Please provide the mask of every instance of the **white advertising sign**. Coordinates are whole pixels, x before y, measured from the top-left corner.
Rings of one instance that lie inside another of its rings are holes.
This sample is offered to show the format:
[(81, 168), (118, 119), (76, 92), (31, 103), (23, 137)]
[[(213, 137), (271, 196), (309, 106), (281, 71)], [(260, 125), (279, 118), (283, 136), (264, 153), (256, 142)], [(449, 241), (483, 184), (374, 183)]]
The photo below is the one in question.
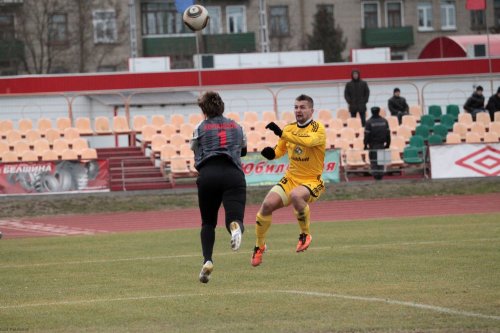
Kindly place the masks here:
[(500, 143), (494, 143), (492, 144), (466, 144), (430, 146), (431, 175), (433, 179), (444, 178), (486, 177), (500, 176)]

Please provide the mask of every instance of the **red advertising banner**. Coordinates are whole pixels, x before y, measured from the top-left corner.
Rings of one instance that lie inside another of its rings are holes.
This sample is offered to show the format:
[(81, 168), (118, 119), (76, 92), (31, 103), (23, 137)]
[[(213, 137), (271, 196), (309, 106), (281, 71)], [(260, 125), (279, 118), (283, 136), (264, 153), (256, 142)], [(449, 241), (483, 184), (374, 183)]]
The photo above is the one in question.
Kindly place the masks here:
[(45, 162), (30, 162), (10, 163), (0, 164), (0, 194), (18, 194), (41, 193), (56, 193), (78, 191), (96, 191), (109, 190), (109, 169), (107, 160), (92, 160), (90, 161), (67, 161)]

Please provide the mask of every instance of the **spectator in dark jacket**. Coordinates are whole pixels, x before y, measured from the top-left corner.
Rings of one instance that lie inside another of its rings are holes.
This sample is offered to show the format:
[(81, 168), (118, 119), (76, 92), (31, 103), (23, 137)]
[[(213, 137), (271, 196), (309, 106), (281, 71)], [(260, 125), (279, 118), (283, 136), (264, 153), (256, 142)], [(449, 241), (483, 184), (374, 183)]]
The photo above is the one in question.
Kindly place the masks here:
[(409, 107), (407, 103), (405, 98), (400, 96), (400, 90), (399, 88), (395, 88), (393, 92), (393, 96), (388, 100), (388, 107), (392, 116), (396, 116), (398, 119), (399, 124), (401, 125), (403, 115), (408, 115), (409, 113)]
[(359, 113), (362, 124), (362, 126), (365, 126), (366, 118), (366, 104), (368, 103), (370, 91), (369, 92), (368, 84), (360, 78), (360, 74), (359, 70), (353, 70), (351, 74), (352, 80), (346, 84), (344, 94), (345, 99), (349, 107), (349, 111), (351, 115), (351, 117), (355, 118), (357, 113)]
[(485, 108), (484, 106), (485, 100), (483, 94), (483, 87), (481, 86), (477, 86), (475, 92), (471, 95), (473, 96), (469, 97), (463, 107), (467, 112), (471, 114), (474, 121), (476, 120), (476, 117), (477, 113), (481, 112), (485, 112)]
[(487, 104), (486, 108), (489, 112), (492, 123), (494, 120), (495, 111), (496, 112), (500, 112), (500, 86), (497, 90), (496, 94), (490, 97)]
[(369, 149), (369, 157), (371, 166), (372, 174), (376, 180), (380, 180), (383, 178), (384, 170), (384, 166), (378, 164), (378, 156), (379, 150), (388, 149), (390, 146), (391, 140), (391, 136), (388, 121), (384, 118), (380, 116), (380, 108), (375, 106), (371, 108), (372, 116), (366, 123), (364, 134), (364, 145), (365, 149)]

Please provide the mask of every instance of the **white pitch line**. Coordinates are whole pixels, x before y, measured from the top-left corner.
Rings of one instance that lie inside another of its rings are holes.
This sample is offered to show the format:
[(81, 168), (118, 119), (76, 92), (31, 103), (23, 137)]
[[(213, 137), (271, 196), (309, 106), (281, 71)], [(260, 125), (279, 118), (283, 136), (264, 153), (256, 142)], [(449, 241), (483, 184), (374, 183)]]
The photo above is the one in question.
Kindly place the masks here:
[[(171, 259), (188, 258), (199, 257), (201, 254), (188, 254), (184, 255), (158, 256), (106, 259), (73, 261), (24, 264), (1, 265), (0, 269), (19, 268), (48, 267), (48, 266), (69, 265), (92, 264), (139, 261), (167, 260)], [(452, 244), (468, 242), (491, 242), (500, 241), (500, 238), (480, 238), (478, 239), (454, 240), (445, 240), (414, 242), (406, 242), (384, 243), (360, 245), (353, 244), (351, 245), (331, 246), (321, 247), (311, 247), (306, 251), (319, 251), (340, 248), (338, 249), (361, 248), (375, 248), (397, 246), (416, 246), (425, 245), (448, 244)], [(282, 253), (293, 252), (289, 249), (275, 250), (271, 249), (269, 253)], [(234, 252), (222, 252), (215, 255), (220, 256), (235, 255)], [(237, 254), (248, 254), (252, 252), (245, 252), (241, 251), (236, 253)]]
[(339, 294), (331, 293), (290, 290), (276, 290), (276, 292), (306, 296), (321, 297), (327, 297), (359, 301), (384, 303), (394, 305), (398, 305), (428, 310), (436, 312), (454, 315), (487, 319), (500, 320), (500, 316), (492, 315), (487, 315), (479, 313), (465, 311), (431, 305), (412, 302), (393, 300), (385, 298), (356, 296)]
[(174, 298), (197, 297), (214, 297), (241, 294), (269, 294), (278, 293), (292, 295), (335, 298), (355, 301), (383, 303), (392, 305), (396, 305), (427, 310), (435, 312), (466, 317), (471, 317), (485, 319), (500, 320), (500, 316), (492, 315), (487, 315), (479, 313), (465, 311), (425, 304), (387, 299), (387, 298), (368, 297), (330, 293), (321, 292), (290, 290), (271, 290), (267, 291), (263, 290), (259, 291), (253, 290), (248, 291), (241, 291), (206, 293), (196, 293), (161, 295), (141, 296), (114, 298), (109, 298), (80, 300), (53, 302), (41, 303), (23, 304), (4, 306), (0, 306), (4, 310), (36, 307), (57, 306), (65, 306), (78, 305), (113, 302), (128, 301), (155, 300)]

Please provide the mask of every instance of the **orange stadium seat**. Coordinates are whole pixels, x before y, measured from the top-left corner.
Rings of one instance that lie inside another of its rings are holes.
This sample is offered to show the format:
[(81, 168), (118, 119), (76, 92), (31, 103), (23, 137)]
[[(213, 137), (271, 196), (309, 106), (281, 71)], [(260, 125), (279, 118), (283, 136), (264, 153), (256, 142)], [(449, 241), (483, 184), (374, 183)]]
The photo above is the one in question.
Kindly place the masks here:
[(68, 140), (72, 140), (80, 138), (80, 133), (77, 128), (69, 127), (63, 130), (63, 137)]
[(352, 141), (352, 143), (353, 149), (358, 150), (364, 150), (364, 139), (360, 137), (356, 138)]
[(361, 120), (360, 118), (348, 118), (346, 122), (348, 128), (352, 128), (355, 132), (358, 132), (361, 128), (362, 130), (362, 125)]
[(126, 116), (114, 116), (113, 119), (112, 127), (113, 133), (119, 134), (130, 133), (131, 131), (128, 121)]
[(12, 147), (14, 143), (14, 142), (22, 140), (22, 136), (20, 131), (14, 129), (14, 130), (7, 131), (5, 134), (5, 141)]
[(94, 133), (91, 127), (91, 122), (89, 118), (85, 117), (80, 117), (76, 119), (75, 124), (75, 128), (79, 131), (80, 135), (93, 135)]
[(340, 137), (345, 140), (346, 140), (351, 143), (356, 137), (356, 131), (352, 128), (347, 127), (340, 130)]
[(343, 122), (342, 120), (337, 118), (333, 118), (326, 124), (325, 124), (328, 128), (336, 131), (340, 131), (344, 126), (343, 127)]
[(52, 128), (52, 122), (50, 119), (46, 118), (39, 118), (37, 122), (37, 128), (41, 133), (45, 133), (48, 129)]
[(132, 126), (134, 131), (138, 133), (141, 133), (143, 127), (147, 125), (148, 123), (147, 117), (143, 115), (135, 115), (133, 118), (133, 122)]
[(285, 121), (288, 123), (292, 123), (296, 121), (295, 115), (293, 111), (283, 111), (285, 112), (281, 112), (279, 117), (280, 119)]
[(38, 130), (37, 129), (33, 129), (28, 131), (24, 134), (25, 139), (30, 142), (33, 142), (41, 138), (42, 137), (42, 133)]
[(344, 125), (348, 124), (347, 123), (347, 119), (351, 118), (351, 116), (349, 110), (346, 108), (338, 108), (336, 112), (336, 117), (337, 119), (341, 119)]
[[(397, 133), (397, 130), (399, 126), (399, 122), (397, 117), (395, 116), (388, 116), (386, 118), (388, 122), (391, 133), (393, 134)], [(350, 118), (353, 119), (358, 119), (356, 118)]]
[(402, 118), (402, 123), (401, 125), (405, 126), (411, 129), (411, 130), (415, 130), (417, 126), (417, 117), (412, 114), (408, 115), (404, 115)]
[(18, 154), (12, 151), (5, 151), (1, 156), (2, 163), (16, 162), (20, 160), (19, 159)]
[(48, 149), (49, 150), (45, 150), (42, 154), (42, 161), (56, 161), (60, 158), (59, 157), (58, 153), (52, 150)]
[(85, 139), (80, 137), (74, 139), (68, 140), (71, 147), (71, 149), (78, 151), (88, 148), (89, 148), (88, 143), (89, 142)]
[(273, 111), (264, 111), (262, 114), (262, 120), (267, 123), (272, 122), (276, 122), (277, 120), (276, 113)]
[[(496, 121), (490, 124), (490, 126), (489, 131), (498, 133), (499, 135), (500, 133), (500, 121)], [(500, 115), (500, 112), (496, 112), (499, 113)]]
[(256, 122), (260, 119), (258, 119), (258, 114), (256, 112), (248, 111), (244, 113), (243, 121), (250, 122)]
[(185, 123), (180, 126), (179, 133), (180, 134), (189, 140), (192, 138), (193, 138), (194, 128), (195, 130), (194, 125), (193, 125), (189, 123)]
[(239, 114), (235, 112), (230, 112), (225, 115), (225, 116), (230, 119), (235, 120), (233, 121), (240, 122), (241, 120)]
[(59, 130), (51, 128), (52, 129), (47, 130), (44, 135), (45, 139), (46, 139), (50, 142), (48, 143), (53, 143), (54, 140), (61, 138), (61, 134), (59, 131)]
[(461, 139), (465, 139), (465, 137), (468, 131), (467, 125), (463, 123), (457, 123), (459, 122), (455, 123), (454, 123), (452, 132), (460, 136)]
[(69, 148), (69, 141), (65, 139), (61, 138), (54, 140), (52, 144), (52, 148), (54, 151), (61, 152)]
[(460, 113), (458, 117), (458, 123), (464, 124), (468, 129), (472, 127), (473, 121), (472, 117), (470, 113)]
[(477, 133), (473, 132), (469, 132), (466, 134), (465, 141), (467, 143), (480, 143), (481, 141), (481, 136)]
[(0, 120), (0, 133), (2, 136), (3, 138), (3, 133), (5, 133), (9, 131), (14, 129), (13, 122), (10, 120)]
[(160, 133), (168, 137), (170, 137), (178, 132), (175, 126), (171, 124), (163, 124), (159, 129)]
[(396, 135), (404, 138), (406, 142), (409, 142), (409, 140), (412, 135), (412, 130), (408, 127), (400, 125), (398, 129)]
[(402, 157), (403, 148), (399, 149), (400, 148), (391, 148), (391, 163), (390, 161), (391, 166), (400, 166), (404, 165), (404, 162), (401, 157)]
[(38, 154), (36, 152), (29, 150), (28, 151), (24, 151), (20, 156), (21, 156), (21, 161), (26, 162), (35, 162), (39, 160)]
[(175, 134), (168, 138), (167, 136), (168, 143), (169, 143), (177, 147), (179, 147), (183, 144), (190, 140), (188, 140), (183, 136), (179, 134)]
[(172, 114), (170, 117), (170, 124), (174, 125), (178, 130), (183, 123), (184, 125), (184, 116), (180, 114)]
[(482, 123), (485, 128), (489, 128), (491, 121), (491, 120), (490, 116), (488, 112), (481, 112), (476, 115), (476, 123)]
[(71, 120), (69, 117), (58, 117), (56, 120), (56, 130), (57, 128), (60, 132), (64, 131), (64, 129), (71, 127), (72, 127)]
[(368, 166), (368, 164), (365, 159), (365, 153), (363, 150), (347, 149), (345, 153), (345, 158), (346, 166), (352, 168), (362, 168)]
[(98, 158), (96, 149), (92, 148), (84, 148), (84, 149), (77, 151), (80, 156), (81, 159), (84, 160), (94, 160)]
[(201, 122), (204, 120), (204, 116), (200, 113), (196, 113), (194, 114), (190, 114), (188, 118), (188, 121), (191, 125), (196, 126)]
[(161, 161), (165, 162), (169, 162), (171, 158), (177, 155), (177, 148), (172, 145), (168, 144), (166, 144), (162, 146), (160, 152), (160, 157)]
[(497, 132), (493, 132), (492, 131), (485, 133), (484, 138), (484, 142), (489, 143), (495, 143), (499, 142), (499, 136)]
[(446, 139), (446, 143), (449, 144), (454, 144), (461, 143), (461, 136), (457, 133), (456, 133), (451, 132), (447, 134)]
[(95, 118), (94, 123), (94, 129), (96, 134), (111, 134), (111, 129), (110, 125), (109, 120), (107, 117), (103, 116), (99, 116)]
[(478, 122), (474, 122), (471, 126), (471, 132), (474, 132), (480, 135), (481, 138), (483, 138), (485, 133), (486, 133), (486, 129), (483, 123)]
[(27, 132), (29, 130), (33, 129), (33, 124), (31, 119), (25, 118), (23, 118), (18, 121), (18, 130), (23, 134)]
[(44, 151), (50, 149), (50, 144), (48, 140), (44, 139), (39, 139), (33, 142), (33, 149), (37, 154), (37, 155), (41, 157)]
[(332, 115), (332, 111), (328, 109), (320, 109), (318, 112), (318, 119), (323, 123), (327, 123), (333, 118)]
[(413, 115), (418, 121), (422, 115), (422, 107), (419, 105), (412, 105), (411, 107), (410, 105), (409, 111), (410, 115)]
[(13, 149), (18, 155), (19, 156), (26, 151), (29, 151), (30, 149), (30, 144), (28, 141), (24, 140), (20, 140), (13, 143)]
[(66, 149), (62, 151), (60, 156), (62, 160), (79, 160), (77, 151), (70, 149)]
[(151, 150), (153, 155), (155, 156), (161, 152), (162, 147), (166, 144), (167, 144), (168, 138), (165, 136), (161, 134), (154, 134), (151, 141)]
[(6, 142), (2, 141), (0, 141), (0, 155), (5, 152), (10, 151), (10, 147), (9, 146)]

